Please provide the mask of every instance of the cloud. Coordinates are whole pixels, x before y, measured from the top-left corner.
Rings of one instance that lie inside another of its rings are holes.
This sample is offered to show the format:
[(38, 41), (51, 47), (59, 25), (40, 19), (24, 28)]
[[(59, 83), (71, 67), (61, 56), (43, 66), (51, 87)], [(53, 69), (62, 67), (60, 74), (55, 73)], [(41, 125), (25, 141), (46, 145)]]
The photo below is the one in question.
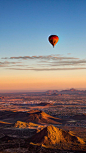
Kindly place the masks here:
[(77, 59), (79, 58), (69, 57), (63, 57), (60, 55), (50, 55), (46, 56), (24, 56), (12, 57), (8, 57), (10, 58), (6, 57), (1, 59), (21, 59), (25, 60), (28, 59), (26, 60), (31, 59), (38, 59), (51, 60), (57, 60), (70, 59)]
[(71, 53), (66, 53), (69, 55), (71, 55)]
[(22, 63), (20, 62), (15, 62), (3, 61), (5, 62), (0, 62), (0, 67), (7, 67), (11, 65), (15, 65), (19, 63)]
[(10, 68), (8, 69), (15, 70), (24, 70), (37, 71), (49, 71), (62, 70), (77, 70), (86, 69), (86, 67), (78, 67), (80, 68), (74, 67), (76, 68), (41, 68), (43, 69), (37, 68), (39, 69), (35, 68)]
[[(77, 70), (86, 69), (86, 59), (82, 59), (74, 57), (64, 56), (58, 54), (56, 55), (37, 56), (26, 56), (10, 57), (5, 57), (0, 60), (4, 60), (6, 61), (0, 62), (0, 67), (4, 67), (8, 68), (7, 67), (11, 70), (26, 70), (41, 71), (50, 71), (55, 70), (53, 71), (58, 70)], [(7, 58), (8, 60), (7, 62), (6, 60)], [(21, 63), (20, 61), (21, 59)]]
[(55, 62), (51, 62), (51, 66), (67, 66), (65, 65), (71, 66), (75, 66), (86, 65), (86, 60), (61, 60), (63, 61)]

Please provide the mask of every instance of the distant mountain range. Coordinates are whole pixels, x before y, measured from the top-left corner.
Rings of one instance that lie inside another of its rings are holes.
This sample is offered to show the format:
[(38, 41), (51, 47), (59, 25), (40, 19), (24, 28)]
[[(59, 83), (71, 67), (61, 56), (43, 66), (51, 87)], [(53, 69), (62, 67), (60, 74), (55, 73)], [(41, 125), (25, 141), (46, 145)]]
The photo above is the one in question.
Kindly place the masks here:
[(72, 93), (79, 94), (86, 94), (86, 90), (79, 90), (72, 88), (71, 89), (63, 90), (60, 91), (56, 90), (49, 90), (43, 93), (47, 95), (52, 95), (65, 94), (74, 94)]

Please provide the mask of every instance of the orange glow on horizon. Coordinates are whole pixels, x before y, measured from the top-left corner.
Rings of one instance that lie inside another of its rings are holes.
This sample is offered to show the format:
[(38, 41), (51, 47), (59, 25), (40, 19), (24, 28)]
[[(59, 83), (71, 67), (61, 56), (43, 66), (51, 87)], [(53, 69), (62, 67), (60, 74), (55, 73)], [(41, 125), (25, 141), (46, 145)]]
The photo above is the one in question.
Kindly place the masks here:
[(81, 77), (77, 78), (77, 77), (74, 78), (70, 76), (71, 77), (55, 77), (55, 75), (52, 79), (52, 77), (49, 77), (45, 76), (47, 77), (33, 76), (35, 77), (31, 76), (33, 77), (26, 76), (22, 77), (23, 76), (19, 77), (21, 76), (13, 77), (14, 76), (10, 77), (12, 76), (8, 77), (1, 77), (0, 80), (1, 80), (0, 83), (0, 90), (41, 90), (54, 89), (58, 89), (73, 88), (71, 87), (78, 88), (86, 88), (86, 79)]

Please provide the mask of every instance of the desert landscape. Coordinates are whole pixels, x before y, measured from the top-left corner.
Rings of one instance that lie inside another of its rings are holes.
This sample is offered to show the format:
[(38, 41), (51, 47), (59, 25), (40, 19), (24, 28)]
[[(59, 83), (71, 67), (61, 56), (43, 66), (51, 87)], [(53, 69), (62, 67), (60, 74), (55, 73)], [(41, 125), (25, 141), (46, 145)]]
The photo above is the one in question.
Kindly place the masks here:
[(0, 0), (0, 153), (86, 153), (86, 0)]
[(17, 152), (24, 153), (47, 153), (47, 152), (51, 153), (55, 152), (64, 153), (79, 153), (86, 152), (86, 90), (76, 90), (72, 88), (73, 89), (59, 91), (55, 90), (51, 90), (44, 92), (38, 92), (16, 93), (1, 93), (0, 96), (0, 153), (19, 153)]

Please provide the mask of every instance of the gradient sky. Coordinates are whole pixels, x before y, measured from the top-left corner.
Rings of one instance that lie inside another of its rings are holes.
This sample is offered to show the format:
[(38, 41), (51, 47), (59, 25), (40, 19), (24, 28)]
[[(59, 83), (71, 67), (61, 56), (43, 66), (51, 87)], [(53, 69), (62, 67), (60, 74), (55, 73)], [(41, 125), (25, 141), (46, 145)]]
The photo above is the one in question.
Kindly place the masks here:
[[(86, 89), (86, 1), (84, 0), (26, 0), (0, 0), (0, 92), (12, 90), (42, 90), (55, 89), (59, 90), (62, 89), (73, 88)], [(54, 34), (59, 35), (59, 41), (54, 49), (48, 41), (48, 36)]]

